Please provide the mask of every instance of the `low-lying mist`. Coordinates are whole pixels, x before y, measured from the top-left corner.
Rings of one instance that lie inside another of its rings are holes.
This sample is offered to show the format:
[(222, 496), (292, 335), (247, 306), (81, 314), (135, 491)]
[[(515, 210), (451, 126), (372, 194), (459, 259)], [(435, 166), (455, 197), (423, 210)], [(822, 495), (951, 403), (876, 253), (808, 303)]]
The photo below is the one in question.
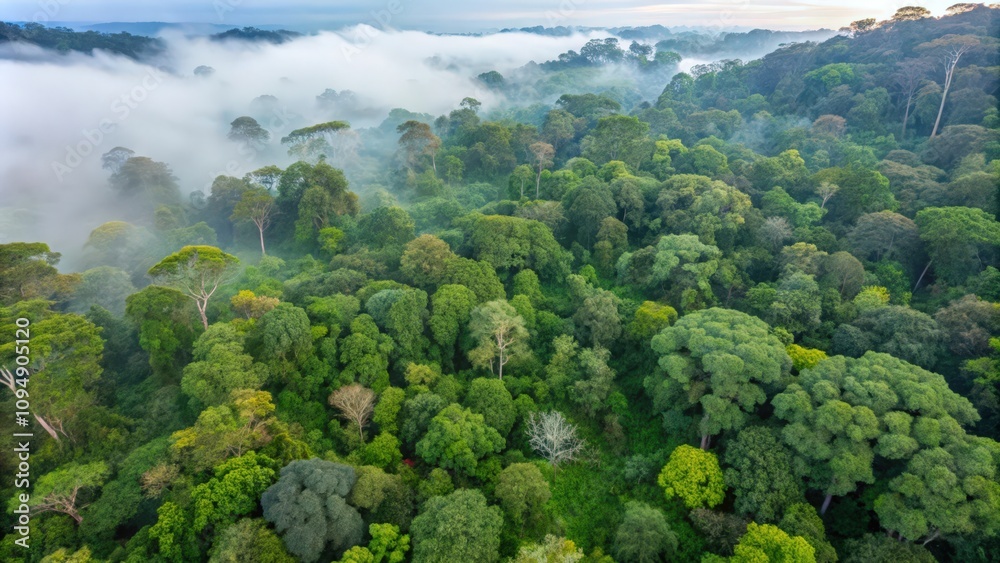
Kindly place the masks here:
[[(454, 110), (465, 96), (480, 100), (486, 113), (511, 105), (552, 104), (565, 90), (555, 88), (510, 101), (475, 78), (481, 73), (495, 70), (506, 76), (533, 76), (540, 72), (528, 62), (544, 62), (608, 33), (580, 34), (557, 37), (518, 32), (478, 36), (437, 35), (410, 31), (380, 31), (365, 25), (303, 37), (278, 45), (265, 42), (223, 41), (177, 34), (164, 36), (167, 48), (152, 60), (139, 61), (105, 52), (58, 54), (25, 44), (0, 45), (0, 76), (5, 77), (0, 102), (0, 242), (42, 240), (65, 256), (61, 269), (70, 271), (90, 231), (107, 220), (121, 219), (100, 155), (119, 145), (171, 166), (184, 195), (200, 189), (207, 194), (212, 180), (221, 174), (239, 177), (263, 165), (285, 166), (293, 161), (278, 140), (296, 128), (334, 120), (348, 121), (354, 129), (379, 125), (393, 107), (436, 116)], [(227, 139), (231, 121), (244, 114), (255, 118), (272, 136), (267, 147), (251, 150)], [(631, 79), (622, 67), (602, 67), (583, 84), (596, 92)], [(645, 77), (632, 83), (648, 99), (654, 99), (670, 76)], [(316, 98), (328, 90), (337, 91), (328, 104)], [(678, 70), (700, 61), (684, 60)]]
[[(364, 25), (337, 33), (322, 33), (279, 45), (167, 36), (168, 51), (157, 60), (146, 64), (104, 52), (59, 55), (28, 45), (5, 45), (0, 53), (0, 76), (5, 77), (0, 102), (0, 241), (41, 240), (68, 256), (61, 268), (72, 269), (72, 255), (80, 249), (91, 229), (116, 217), (115, 201), (107, 185), (108, 171), (102, 169), (100, 155), (119, 145), (171, 166), (184, 193), (204, 190), (219, 173), (238, 176), (267, 164), (287, 165), (291, 160), (277, 141), (295, 128), (336, 119), (349, 121), (354, 128), (378, 125), (393, 107), (437, 115), (453, 110), (466, 95), (479, 99), (487, 110), (502, 101), (474, 78), (480, 73), (494, 69), (504, 74), (532, 60), (542, 62), (585, 43), (589, 36), (550, 37), (521, 33), (477, 37), (432, 35), (418, 32), (381, 32)], [(269, 149), (251, 152), (226, 138), (232, 119), (249, 114), (272, 134)], [(328, 89), (354, 92), (352, 107), (320, 105), (316, 97)], [(270, 103), (252, 103), (258, 96), (274, 96)]]

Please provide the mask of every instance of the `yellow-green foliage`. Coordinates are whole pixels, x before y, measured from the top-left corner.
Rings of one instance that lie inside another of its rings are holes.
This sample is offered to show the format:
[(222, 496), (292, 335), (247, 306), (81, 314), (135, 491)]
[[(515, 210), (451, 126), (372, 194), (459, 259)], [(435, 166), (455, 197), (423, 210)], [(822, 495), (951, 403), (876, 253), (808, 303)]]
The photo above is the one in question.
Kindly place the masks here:
[(822, 350), (802, 347), (796, 344), (791, 344), (786, 347), (786, 351), (792, 360), (794, 369), (800, 372), (804, 369), (813, 368), (821, 361), (827, 358), (827, 354)]
[(762, 525), (752, 522), (748, 525), (746, 534), (742, 537), (734, 549), (734, 556), (730, 559), (730, 563), (815, 563), (815, 550), (803, 537), (799, 536), (792, 537), (776, 526), (767, 524)]
[(859, 313), (878, 308), (888, 305), (890, 298), (890, 294), (886, 287), (879, 286), (866, 286), (854, 298), (853, 302)]
[(636, 311), (633, 319), (628, 328), (628, 333), (635, 338), (641, 340), (647, 340), (675, 322), (678, 317), (677, 311), (671, 306), (650, 301), (644, 301)]
[(724, 500), (725, 492), (724, 478), (715, 454), (687, 445), (680, 445), (672, 452), (668, 461), (662, 470), (658, 478), (659, 485), (664, 488), (667, 499), (680, 498), (689, 509), (701, 507), (713, 508)]

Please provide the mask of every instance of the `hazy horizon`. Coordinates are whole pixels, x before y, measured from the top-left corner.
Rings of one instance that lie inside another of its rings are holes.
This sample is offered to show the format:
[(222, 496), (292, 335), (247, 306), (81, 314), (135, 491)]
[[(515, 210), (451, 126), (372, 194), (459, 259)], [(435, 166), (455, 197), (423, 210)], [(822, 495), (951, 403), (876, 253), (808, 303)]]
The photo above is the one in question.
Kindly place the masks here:
[(102, 23), (144, 23), (151, 22), (218, 25), (235, 27), (252, 26), (281, 27), (298, 31), (332, 30), (358, 24), (366, 24), (381, 28), (448, 33), (475, 33), (508, 28), (542, 26), (611, 27), (661, 25), (668, 27), (700, 27), (734, 29), (758, 28), (794, 31), (828, 28), (837, 29), (855, 20), (870, 17), (887, 20), (899, 7), (912, 4), (926, 7), (936, 16), (941, 16), (954, 1), (902, 2), (875, 2), (820, 0), (774, 0), (763, 3), (752, 3), (747, 0), (712, 0), (708, 2), (622, 2), (618, 0), (553, 0), (545, 2), (514, 0), (499, 7), (483, 0), (471, 0), (463, 3), (460, 13), (447, 4), (436, 0), (391, 0), (375, 3), (364, 3), (354, 0), (331, 6), (317, 0), (299, 0), (292, 2), (233, 0), (181, 0), (166, 6), (152, 6), (117, 0), (99, 0), (84, 3), (72, 0), (37, 0), (33, 2), (19, 1), (0, 6), (0, 20), (9, 21), (90, 25)]

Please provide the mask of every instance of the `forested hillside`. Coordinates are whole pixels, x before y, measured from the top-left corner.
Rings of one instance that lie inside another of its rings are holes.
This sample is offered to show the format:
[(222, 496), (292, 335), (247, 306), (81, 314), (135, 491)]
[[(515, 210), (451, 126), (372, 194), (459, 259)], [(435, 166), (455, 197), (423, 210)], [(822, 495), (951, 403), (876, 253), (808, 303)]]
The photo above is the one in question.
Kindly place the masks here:
[[(1000, 8), (969, 4), (940, 19), (906, 7), (890, 21), (861, 20), (828, 41), (788, 44), (752, 62), (731, 59), (681, 68), (680, 40), (651, 43), (596, 39), (553, 60), (469, 78), (507, 103), (489, 108), (470, 96), (440, 117), (397, 108), (377, 127), (354, 129), (341, 112), (359, 102), (349, 91), (316, 93), (330, 119), (277, 136), (266, 129), (267, 99), (230, 123), (229, 139), (254, 154), (287, 153), (292, 161), (269, 163), (241, 177), (219, 176), (205, 193), (177, 182), (178, 163), (117, 146), (100, 157), (122, 216), (94, 228), (78, 248), (52, 248), (41, 242), (0, 243), (0, 357), (4, 435), (23, 432), (12, 415), (29, 394), (33, 432), (29, 501), (12, 478), (2, 480), (2, 561), (420, 562), (984, 562), (1000, 560), (1000, 93)], [(298, 40), (247, 28), (215, 39)], [(11, 445), (0, 459), (0, 474), (15, 476), (19, 461)], [(83, 255), (81, 272), (60, 271), (61, 252)], [(31, 513), (30, 550), (14, 527), (26, 509)], [(152, 45), (122, 36), (137, 51)], [(76, 50), (76, 39), (51, 46)]]

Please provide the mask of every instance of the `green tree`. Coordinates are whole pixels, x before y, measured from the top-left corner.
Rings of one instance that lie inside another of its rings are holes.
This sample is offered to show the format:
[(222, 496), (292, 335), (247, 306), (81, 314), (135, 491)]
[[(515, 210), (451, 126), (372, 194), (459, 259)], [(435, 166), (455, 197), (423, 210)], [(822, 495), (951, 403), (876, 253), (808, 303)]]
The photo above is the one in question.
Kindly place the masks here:
[(652, 339), (652, 348), (660, 357), (659, 362), (664, 374), (646, 377), (644, 385), (658, 411), (667, 411), (678, 403), (687, 408), (698, 406), (701, 413), (701, 447), (706, 450), (711, 436), (723, 431), (741, 428), (755, 408), (766, 401), (765, 386), (777, 383), (790, 372), (791, 362), (782, 343), (763, 321), (737, 311), (715, 308), (692, 313), (683, 317), (673, 326), (665, 329)]
[(517, 417), (513, 399), (502, 380), (490, 378), (477, 378), (472, 381), (470, 385), (464, 401), (466, 407), (474, 413), (482, 415), (486, 423), (497, 431), (501, 437), (506, 438), (512, 429)]
[(415, 120), (408, 120), (397, 127), (396, 131), (401, 134), (398, 143), (400, 147), (402, 159), (407, 168), (413, 168), (421, 156), (429, 157), (432, 170), (437, 174), (436, 161), (436, 154), (441, 146), (441, 139), (432, 133), (429, 125)]
[(499, 475), (494, 495), (514, 529), (518, 531), (518, 537), (537, 537), (545, 522), (544, 506), (551, 497), (549, 485), (536, 465), (529, 463), (515, 463), (506, 467)]
[(347, 504), (346, 500), (357, 479), (354, 469), (349, 466), (318, 459), (296, 461), (282, 468), (278, 482), (267, 489), (261, 497), (264, 518), (274, 525), (289, 552), (304, 562), (317, 561), (327, 549), (340, 552), (360, 544), (364, 534), (363, 521), (357, 510)]
[[(84, 520), (79, 511), (85, 495), (92, 489), (101, 488), (110, 472), (108, 465), (104, 462), (98, 461), (86, 464), (71, 462), (41, 476), (33, 488), (28, 505), (33, 515), (52, 511), (69, 515), (78, 525)], [(11, 497), (8, 507), (8, 513), (18, 507), (20, 500), (16, 497)]]
[(197, 336), (196, 329), (192, 322), (196, 310), (192, 301), (175, 289), (157, 286), (148, 286), (126, 298), (126, 316), (138, 327), (140, 347), (149, 354), (149, 362), (155, 373), (165, 375), (175, 373), (179, 366), (187, 363), (189, 352)]
[(295, 559), (288, 555), (280, 539), (266, 525), (262, 520), (245, 518), (226, 528), (215, 538), (213, 547), (210, 553), (209, 563), (294, 563)]
[(416, 453), (427, 462), (443, 468), (456, 470), (471, 476), (475, 475), (480, 460), (492, 453), (499, 453), (505, 444), (503, 437), (493, 428), (486, 424), (483, 416), (472, 412), (456, 404), (450, 404), (431, 419), (425, 435), (416, 445)]
[(776, 416), (788, 422), (782, 431), (783, 440), (795, 453), (794, 469), (809, 480), (809, 486), (827, 494), (820, 512), (825, 513), (833, 497), (853, 492), (859, 483), (874, 483), (873, 465), (876, 455), (892, 460), (907, 459), (925, 442), (935, 445), (946, 436), (961, 433), (961, 425), (973, 424), (979, 417), (971, 403), (949, 389), (943, 377), (885, 354), (869, 352), (860, 358), (831, 357), (802, 372), (798, 379), (772, 400)]
[(308, 456), (308, 449), (289, 435), (287, 426), (274, 417), (275, 407), (268, 392), (248, 390), (233, 391), (229, 403), (206, 408), (191, 427), (174, 432), (171, 436), (172, 450), (183, 463), (195, 471), (202, 471), (212, 468), (228, 458), (239, 456), (251, 450), (268, 452), (271, 457), (285, 460)]
[(800, 481), (789, 469), (792, 463), (792, 454), (767, 428), (754, 426), (742, 429), (736, 439), (727, 446), (724, 457), (726, 468), (724, 474), (727, 485), (734, 490), (736, 511), (764, 522), (776, 522), (789, 506), (804, 499)]
[(286, 377), (297, 366), (302, 366), (308, 359), (312, 351), (313, 338), (309, 317), (305, 310), (287, 303), (279, 303), (278, 306), (261, 316), (248, 336), (250, 347), (258, 360), (264, 360), (278, 374)]
[(467, 243), (475, 259), (485, 261), (501, 272), (515, 273), (524, 268), (531, 268), (542, 278), (550, 280), (561, 280), (569, 271), (570, 256), (555, 239), (551, 230), (542, 222), (516, 217), (473, 214), (466, 222)]
[(487, 506), (486, 500), (478, 490), (462, 489), (445, 496), (432, 497), (425, 503), (421, 512), (414, 520), (411, 529), (413, 544), (413, 562), (418, 563), (446, 563), (460, 561), (470, 561), (493, 563), (499, 559), (500, 536), (503, 520), (500, 509), (494, 506)]
[(126, 298), (137, 291), (130, 278), (128, 273), (123, 270), (107, 266), (101, 266), (84, 271), (80, 277), (80, 283), (75, 287), (69, 309), (72, 312), (83, 314), (90, 310), (91, 306), (97, 306), (107, 310), (117, 317), (121, 317), (125, 311)]
[(748, 563), (766, 561), (777, 563), (816, 563), (815, 550), (805, 539), (799, 536), (791, 536), (776, 526), (767, 524), (761, 525), (752, 522), (748, 525), (747, 532), (740, 540), (734, 549), (734, 555), (731, 561), (735, 563)]
[(155, 281), (177, 289), (195, 301), (204, 328), (208, 329), (207, 307), (209, 301), (222, 284), (226, 283), (234, 274), (234, 270), (239, 261), (236, 257), (226, 253), (215, 247), (209, 246), (187, 246), (165, 258), (151, 268), (148, 273)]
[(778, 526), (790, 536), (802, 536), (814, 549), (817, 563), (835, 563), (838, 559), (838, 555), (832, 544), (827, 540), (823, 521), (813, 506), (804, 502), (800, 502), (787, 507)]
[(374, 524), (369, 525), (369, 533), (371, 540), (367, 547), (355, 546), (347, 551), (338, 563), (394, 563), (402, 563), (405, 559), (406, 554), (410, 548), (410, 540), (409, 535), (400, 534), (399, 527), (391, 524)]
[(933, 318), (926, 314), (904, 306), (889, 305), (864, 311), (849, 325), (841, 325), (834, 334), (832, 352), (857, 357), (870, 350), (889, 354), (925, 368), (934, 367), (940, 353), (944, 351), (943, 340), (945, 335)]
[(456, 284), (445, 284), (440, 286), (431, 298), (431, 306), (432, 312), (427, 324), (435, 341), (440, 348), (446, 365), (451, 365), (455, 354), (460, 335), (470, 320), (472, 311), (476, 306), (478, 300), (475, 293), (465, 286)]
[(475, 294), (478, 304), (502, 298), (506, 295), (503, 284), (499, 279), (495, 270), (488, 262), (472, 260), (467, 258), (459, 257), (448, 262), (444, 279), (444, 283), (464, 286)]
[(659, 485), (663, 487), (667, 499), (679, 498), (687, 508), (692, 509), (704, 506), (710, 508), (722, 503), (725, 495), (725, 486), (723, 474), (715, 454), (686, 445), (679, 445), (670, 455), (668, 462), (663, 468), (657, 479)]
[(889, 491), (879, 496), (873, 504), (881, 526), (903, 539), (921, 541), (924, 546), (942, 535), (975, 534), (987, 537), (995, 537), (1000, 527), (995, 517), (1000, 488), (995, 479), (997, 469), (996, 454), (999, 445), (991, 439), (968, 436), (953, 437), (939, 440), (937, 436), (924, 434), (914, 427), (914, 434), (923, 447), (907, 463), (904, 471), (889, 482)]
[(662, 185), (656, 203), (660, 210), (664, 225), (671, 233), (680, 234), (695, 233), (703, 244), (729, 247), (732, 245), (738, 230), (745, 222), (745, 218), (752, 207), (749, 196), (722, 182), (703, 176), (682, 174), (673, 176)]
[(649, 124), (640, 120), (636, 117), (618, 114), (600, 118), (591, 133), (582, 140), (583, 156), (599, 164), (617, 160), (625, 162), (638, 169), (644, 160), (648, 158), (652, 152), (652, 143), (648, 136)]
[(259, 124), (254, 118), (247, 116), (242, 116), (237, 118), (230, 124), (231, 128), (228, 137), (230, 140), (244, 142), (255, 145), (262, 145), (267, 143), (270, 138), (270, 133)]
[(243, 343), (244, 337), (229, 323), (218, 323), (209, 327), (195, 342), (193, 353), (194, 361), (184, 368), (181, 383), (182, 391), (204, 405), (212, 406), (225, 402), (235, 389), (259, 389), (266, 383), (268, 374), (265, 365), (253, 363), (253, 358), (244, 352)]
[[(81, 421), (95, 404), (97, 387), (102, 378), (101, 358), (104, 346), (100, 335), (101, 329), (80, 315), (55, 313), (47, 309), (47, 301), (21, 301), (9, 308), (0, 308), (0, 329), (13, 336), (28, 334), (30, 342), (19, 342), (12, 337), (0, 345), (0, 366), (12, 366), (13, 371), (4, 368), (0, 375), (0, 380), (17, 399), (30, 399), (30, 411), (35, 420), (56, 442), (66, 437), (72, 442), (83, 433)], [(20, 318), (30, 319), (31, 324), (23, 333), (17, 330), (22, 326), (15, 321)], [(26, 367), (15, 361), (15, 357), (28, 357), (32, 362)], [(26, 387), (19, 385), (16, 380), (30, 380)]]
[(624, 516), (615, 533), (614, 539), (613, 552), (618, 561), (625, 563), (655, 563), (673, 558), (678, 546), (677, 536), (670, 528), (662, 511), (640, 502), (632, 501), (625, 505)]
[[(648, 289), (660, 295), (668, 296), (683, 309), (694, 309), (714, 303), (715, 299), (710, 282), (711, 277), (715, 274), (719, 267), (722, 254), (717, 247), (702, 243), (695, 235), (666, 235), (661, 238), (654, 249), (650, 247), (651, 255), (641, 252), (622, 254), (617, 267), (620, 280), (626, 282), (640, 278)], [(641, 272), (645, 268), (648, 273)]]
[(917, 213), (915, 221), (920, 233), (920, 237), (926, 245), (929, 257), (938, 275), (950, 283), (957, 285), (963, 283), (967, 277), (976, 274), (984, 268), (994, 248), (1000, 244), (1000, 224), (982, 209), (965, 207), (929, 207)]
[(226, 461), (214, 469), (214, 477), (208, 481), (194, 487), (190, 493), (193, 506), (193, 531), (200, 532), (209, 526), (220, 529), (226, 525), (234, 523), (237, 518), (255, 511), (260, 496), (276, 479), (276, 463), (268, 457), (250, 451), (243, 455)]
[(651, 301), (644, 301), (637, 309), (632, 320), (627, 327), (627, 334), (638, 341), (645, 341), (650, 339), (672, 323), (676, 321), (678, 317), (676, 310), (667, 305)]
[(31, 243), (15, 242), (0, 245), (0, 304), (10, 304), (20, 300), (36, 299), (45, 299), (66, 292), (71, 286), (69, 277), (59, 275), (56, 267), (61, 257), (60, 253), (52, 252), (46, 243)]
[(419, 287), (427, 289), (441, 284), (445, 276), (448, 263), (456, 257), (447, 243), (434, 235), (424, 234), (407, 243), (406, 248), (400, 260), (400, 271), (410, 282)]
[(393, 348), (392, 338), (380, 333), (373, 319), (368, 314), (361, 314), (351, 322), (351, 334), (343, 339), (339, 346), (340, 360), (343, 365), (341, 375), (345, 380), (356, 381), (377, 391), (384, 389), (389, 383), (388, 367), (389, 363), (388, 357)]
[(904, 561), (908, 563), (935, 563), (938, 559), (929, 551), (925, 547), (907, 542), (901, 542), (894, 538), (882, 533), (867, 534), (859, 538), (846, 540), (841, 550), (843, 563), (867, 563), (873, 561)]

